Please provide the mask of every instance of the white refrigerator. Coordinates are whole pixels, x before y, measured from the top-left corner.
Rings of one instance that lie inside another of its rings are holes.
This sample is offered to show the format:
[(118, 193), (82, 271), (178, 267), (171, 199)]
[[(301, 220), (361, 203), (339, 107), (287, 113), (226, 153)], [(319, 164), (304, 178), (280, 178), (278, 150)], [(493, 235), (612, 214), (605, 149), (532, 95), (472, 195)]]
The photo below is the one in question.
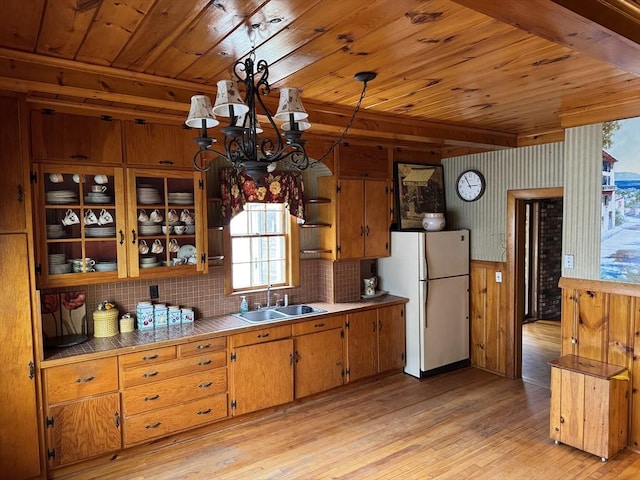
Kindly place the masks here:
[(414, 232), (400, 231), (391, 233), (391, 256), (378, 260), (379, 285), (390, 293), (408, 298), (406, 309), (406, 361), (405, 372), (418, 378), (469, 365), (469, 333), (470, 329), (469, 310), (469, 230), (459, 230), (432, 232)]

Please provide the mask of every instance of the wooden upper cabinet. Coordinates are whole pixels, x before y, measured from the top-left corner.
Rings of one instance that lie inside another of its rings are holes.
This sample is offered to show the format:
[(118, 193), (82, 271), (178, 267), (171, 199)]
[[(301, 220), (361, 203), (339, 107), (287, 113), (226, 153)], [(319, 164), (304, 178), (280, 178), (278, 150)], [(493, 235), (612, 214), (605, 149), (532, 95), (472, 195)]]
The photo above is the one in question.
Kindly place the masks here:
[(21, 145), (21, 129), (19, 102), (18, 98), (0, 97), (0, 110), (4, 113), (0, 118), (0, 159), (0, 165), (2, 165), (2, 175), (0, 175), (0, 203), (1, 207), (0, 222), (0, 231), (23, 231), (26, 227), (26, 213), (25, 208), (28, 185), (25, 184), (25, 175)]
[(387, 148), (377, 147), (353, 145), (346, 143), (339, 146), (339, 160), (338, 175), (341, 177), (364, 177), (385, 179), (390, 178), (391, 173), (390, 168), (389, 154)]
[(369, 180), (364, 182), (364, 256), (370, 258), (375, 258), (384, 257), (389, 255), (389, 230), (391, 217), (390, 213), (388, 187), (386, 180)]
[(127, 165), (158, 166), (164, 169), (173, 167), (193, 169), (193, 157), (199, 148), (193, 139), (199, 135), (197, 130), (189, 129), (176, 125), (146, 123), (131, 121), (124, 121), (125, 156)]
[(31, 153), (34, 160), (56, 160), (70, 162), (84, 163), (88, 165), (103, 164), (122, 164), (122, 140), (121, 121), (106, 117), (93, 117), (53, 112), (49, 110), (43, 111), (32, 110), (31, 115)]

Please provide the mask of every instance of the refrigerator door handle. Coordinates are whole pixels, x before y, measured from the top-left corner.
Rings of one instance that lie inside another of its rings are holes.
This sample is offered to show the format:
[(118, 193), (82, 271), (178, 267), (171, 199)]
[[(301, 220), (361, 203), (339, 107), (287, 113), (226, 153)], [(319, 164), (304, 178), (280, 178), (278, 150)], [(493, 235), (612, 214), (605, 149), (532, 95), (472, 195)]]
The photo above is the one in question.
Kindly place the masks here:
[(424, 308), (425, 328), (425, 330), (428, 326), (428, 322), (427, 307), (428, 303), (429, 287), (429, 282), (427, 281), (423, 281), (424, 289), (424, 293), (425, 293), (424, 297), (425, 301)]

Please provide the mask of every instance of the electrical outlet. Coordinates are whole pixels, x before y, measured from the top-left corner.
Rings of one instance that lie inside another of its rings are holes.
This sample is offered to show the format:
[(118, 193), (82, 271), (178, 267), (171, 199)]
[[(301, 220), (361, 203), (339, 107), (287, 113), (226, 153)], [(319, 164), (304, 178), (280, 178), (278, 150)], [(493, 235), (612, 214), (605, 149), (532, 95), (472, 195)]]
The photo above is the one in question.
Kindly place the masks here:
[(564, 257), (564, 268), (569, 269), (574, 269), (574, 255), (572, 254), (565, 254)]
[(155, 299), (159, 298), (159, 290), (158, 285), (151, 285), (150, 288), (150, 297), (151, 299)]
[(502, 283), (502, 272), (498, 271), (496, 271), (495, 274), (495, 279), (496, 283)]

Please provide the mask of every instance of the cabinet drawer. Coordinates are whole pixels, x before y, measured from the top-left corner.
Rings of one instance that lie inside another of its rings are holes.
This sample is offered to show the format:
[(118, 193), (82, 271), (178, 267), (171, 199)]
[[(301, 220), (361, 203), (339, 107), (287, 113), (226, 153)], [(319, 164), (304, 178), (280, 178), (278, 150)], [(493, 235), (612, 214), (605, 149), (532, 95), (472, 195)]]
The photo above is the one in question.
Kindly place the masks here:
[(178, 346), (178, 352), (180, 357), (184, 357), (202, 354), (211, 351), (226, 350), (226, 337), (215, 338), (196, 342), (192, 342)]
[(286, 338), (291, 336), (291, 325), (284, 325), (282, 326), (275, 326), (241, 334), (233, 335), (232, 340), (233, 346), (236, 347), (266, 342)]
[(196, 400), (186, 403), (130, 417), (124, 419), (124, 446), (126, 447), (155, 438), (215, 421), (227, 417), (227, 394), (222, 394)]
[(334, 317), (319, 317), (302, 323), (294, 324), (292, 327), (292, 332), (294, 336), (303, 335), (336, 328), (342, 328), (344, 324), (345, 316), (336, 316)]
[(92, 361), (85, 361), (67, 365), (49, 368), (44, 370), (47, 399), (49, 405), (94, 395), (118, 391), (117, 357), (111, 357)]
[(151, 350), (147, 350), (120, 356), (120, 363), (121, 367), (125, 368), (145, 365), (149, 365), (168, 360), (176, 359), (176, 349), (173, 345), (168, 347), (159, 348)]
[(226, 365), (226, 351), (218, 351), (191, 357), (123, 370), (122, 375), (123, 387), (128, 387), (155, 382), (179, 376), (222, 367)]
[(225, 367), (204, 372), (200, 372), (146, 385), (142, 385), (126, 389), (123, 393), (123, 410), (125, 416), (129, 416), (209, 396), (227, 392), (227, 371)]

